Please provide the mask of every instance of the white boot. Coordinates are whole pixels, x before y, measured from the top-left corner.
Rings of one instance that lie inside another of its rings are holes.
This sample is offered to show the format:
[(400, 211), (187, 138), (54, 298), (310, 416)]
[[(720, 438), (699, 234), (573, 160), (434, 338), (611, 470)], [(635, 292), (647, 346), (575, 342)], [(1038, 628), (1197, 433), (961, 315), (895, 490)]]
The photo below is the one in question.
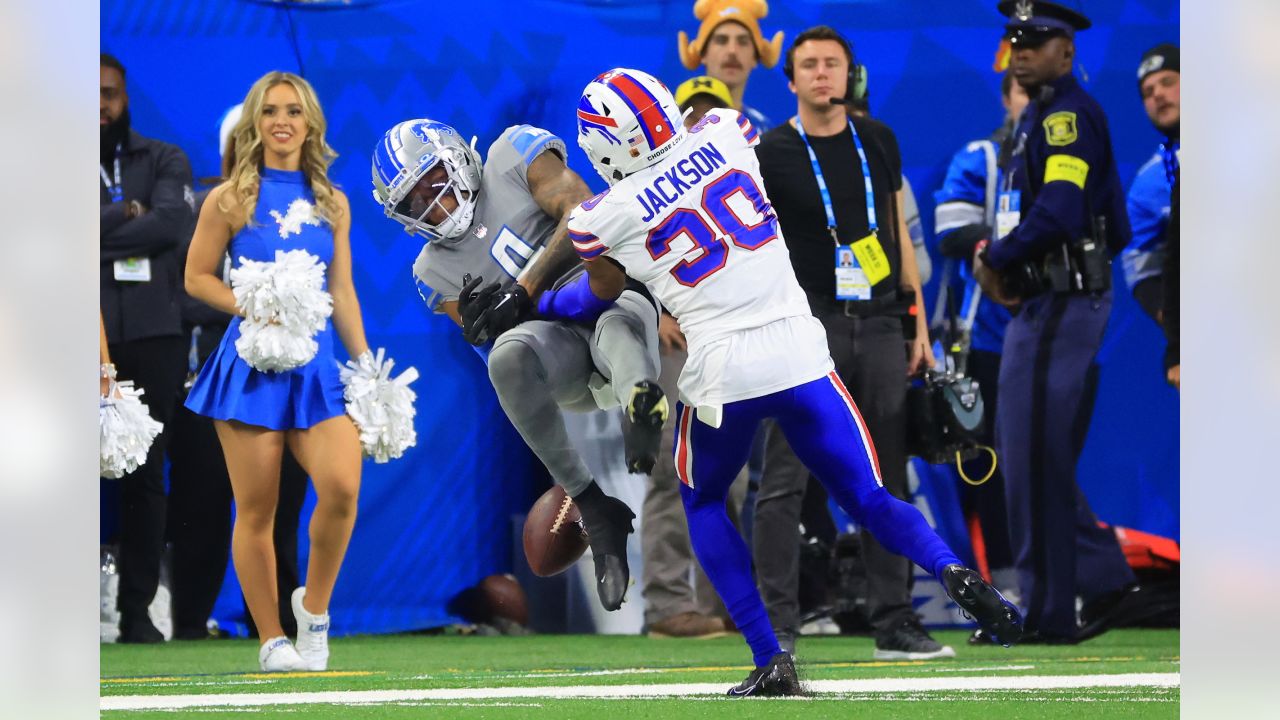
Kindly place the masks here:
[(304, 661), (287, 637), (279, 636), (265, 641), (260, 648), (259, 657), (260, 669), (265, 672), (283, 672), (302, 671), (307, 669)]
[(305, 587), (299, 587), (292, 593), (291, 604), (298, 628), (297, 649), (308, 670), (315, 671), (323, 671), (327, 669), (329, 651), (327, 642), (330, 620), (328, 613), (321, 615), (312, 615), (302, 606), (305, 595)]

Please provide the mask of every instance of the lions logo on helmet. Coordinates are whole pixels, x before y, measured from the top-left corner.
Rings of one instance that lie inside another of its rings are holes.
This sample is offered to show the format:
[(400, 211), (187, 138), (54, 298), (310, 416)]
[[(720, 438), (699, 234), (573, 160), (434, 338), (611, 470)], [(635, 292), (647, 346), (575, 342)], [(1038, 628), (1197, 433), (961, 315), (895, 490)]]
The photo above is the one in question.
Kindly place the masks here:
[[(473, 142), (469, 146), (452, 127), (429, 119), (403, 121), (387, 131), (373, 152), (372, 175), (374, 199), (383, 206), (385, 214), (405, 226), (406, 232), (421, 235), (431, 240), (441, 240), (460, 237), (472, 224), (481, 182), (482, 162)], [(445, 169), (443, 177), (413, 192), (438, 165)], [(429, 217), (438, 209), (444, 215), (444, 220), (432, 222)], [(446, 200), (451, 198), (455, 207), (450, 209)]]
[(680, 111), (671, 93), (663, 83), (645, 72), (623, 68), (618, 68), (604, 73), (592, 80), (584, 90), (577, 109), (579, 144), (603, 179), (611, 185), (631, 174), (654, 164), (677, 145), (686, 136)]

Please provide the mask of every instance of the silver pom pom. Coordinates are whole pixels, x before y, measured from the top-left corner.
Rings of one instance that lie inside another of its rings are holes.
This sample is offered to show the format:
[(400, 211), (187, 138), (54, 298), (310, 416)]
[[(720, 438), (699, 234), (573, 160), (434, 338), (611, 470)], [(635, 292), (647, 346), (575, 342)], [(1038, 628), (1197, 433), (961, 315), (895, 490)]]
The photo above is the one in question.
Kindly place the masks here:
[(291, 370), (312, 361), (319, 347), (313, 337), (323, 329), (332, 312), (332, 297), (324, 290), (325, 264), (305, 250), (276, 251), (275, 261), (259, 262), (240, 258), (240, 266), (232, 270), (230, 276), (237, 305), (245, 315), (235, 346), (238, 354), (251, 366), (262, 372)]
[(385, 350), (379, 347), (376, 355), (369, 351), (339, 367), (341, 379), (345, 387), (344, 392), (347, 412), (358, 428), (364, 454), (380, 464), (401, 457), (406, 449), (416, 444), (416, 433), (413, 426), (415, 393), (408, 385), (418, 378), (417, 369), (410, 367), (394, 379), (390, 376), (395, 361), (384, 358)]
[(141, 388), (135, 388), (132, 381), (112, 382), (106, 397), (100, 398), (100, 475), (114, 480), (134, 471), (146, 461), (147, 453), (153, 441), (163, 428), (163, 424), (150, 417), (148, 407), (139, 399), (144, 392)]

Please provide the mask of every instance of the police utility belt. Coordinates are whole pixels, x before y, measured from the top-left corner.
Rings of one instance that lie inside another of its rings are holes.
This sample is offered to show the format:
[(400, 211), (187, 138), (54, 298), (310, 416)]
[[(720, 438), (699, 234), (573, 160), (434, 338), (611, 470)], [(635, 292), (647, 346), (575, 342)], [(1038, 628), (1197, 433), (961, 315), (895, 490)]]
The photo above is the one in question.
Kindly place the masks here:
[(1099, 216), (1093, 219), (1093, 234), (1072, 242), (1059, 245), (1039, 259), (1011, 263), (1002, 273), (1006, 289), (1016, 296), (1026, 298), (1046, 292), (1070, 294), (1100, 294), (1111, 289), (1111, 262), (1104, 239), (1107, 237), (1105, 217)]

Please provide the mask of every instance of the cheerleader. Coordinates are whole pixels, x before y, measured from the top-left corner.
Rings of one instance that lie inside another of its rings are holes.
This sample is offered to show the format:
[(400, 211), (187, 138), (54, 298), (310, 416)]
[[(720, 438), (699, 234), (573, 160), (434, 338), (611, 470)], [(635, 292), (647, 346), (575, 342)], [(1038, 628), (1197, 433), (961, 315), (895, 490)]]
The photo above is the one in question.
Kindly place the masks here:
[[(334, 355), (334, 331), (351, 358), (367, 360), (369, 351), (352, 276), (349, 237), (351, 214), (347, 197), (328, 179), (327, 169), (337, 154), (325, 142), (326, 122), (316, 94), (307, 81), (290, 73), (272, 71), (255, 82), (245, 99), (243, 115), (232, 131), (236, 157), (229, 178), (211, 193), (201, 209), (185, 269), (185, 286), (190, 296), (235, 316), (216, 351), (205, 362), (188, 396), (185, 407), (213, 419), (226, 460), (237, 509), (232, 538), (233, 560), (246, 602), (262, 640), (258, 659), (262, 671), (325, 670), (328, 662), (329, 603), (356, 518), (362, 454), (361, 436), (344, 403), (344, 387)], [(279, 620), (273, 530), (282, 455), (286, 445), (310, 476), (318, 498), (309, 529), (311, 546), (305, 584), (291, 598), (299, 629), (296, 647), (285, 635)], [(233, 287), (237, 277), (268, 277), (265, 287), (295, 288), (296, 294), (272, 299), (226, 285), (215, 273), (229, 249)]]

